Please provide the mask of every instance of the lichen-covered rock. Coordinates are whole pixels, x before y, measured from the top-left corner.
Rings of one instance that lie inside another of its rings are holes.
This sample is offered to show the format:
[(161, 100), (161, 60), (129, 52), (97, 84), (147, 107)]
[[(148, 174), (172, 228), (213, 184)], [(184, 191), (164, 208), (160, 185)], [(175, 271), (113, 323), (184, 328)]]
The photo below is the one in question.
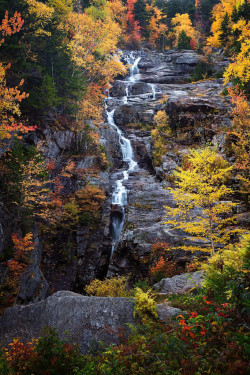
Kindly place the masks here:
[(178, 315), (183, 314), (183, 312), (181, 309), (172, 307), (167, 303), (162, 303), (157, 305), (157, 309), (158, 317), (160, 320), (165, 322), (168, 323), (170, 319), (175, 317)]
[(177, 275), (171, 278), (165, 278), (163, 279), (158, 283), (154, 285), (154, 288), (160, 292), (166, 294), (183, 294), (194, 288), (200, 287), (204, 278), (204, 271), (197, 271), (193, 273), (187, 273), (179, 275)]
[(6, 309), (0, 319), (0, 340), (3, 344), (7, 344), (15, 337), (21, 337), (27, 340), (37, 337), (42, 333), (43, 328), (47, 326), (54, 327), (58, 332), (61, 338), (68, 336), (70, 340), (78, 345), (82, 353), (86, 353), (92, 348), (97, 351), (99, 345), (99, 341), (103, 342), (107, 345), (120, 343), (120, 335), (122, 332), (126, 338), (130, 331), (127, 324), (135, 324), (139, 321), (133, 315), (134, 304), (129, 298), (107, 297), (88, 297), (66, 291), (62, 291), (54, 294), (43, 301), (25, 306), (16, 306)]

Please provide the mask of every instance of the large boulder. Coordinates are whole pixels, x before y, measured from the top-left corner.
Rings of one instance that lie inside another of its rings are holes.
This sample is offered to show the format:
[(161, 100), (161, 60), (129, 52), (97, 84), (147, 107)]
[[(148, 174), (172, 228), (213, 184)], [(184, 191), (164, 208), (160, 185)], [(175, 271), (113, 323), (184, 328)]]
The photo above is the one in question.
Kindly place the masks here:
[(200, 287), (204, 278), (204, 271), (197, 271), (193, 273), (187, 273), (179, 275), (177, 275), (171, 278), (166, 278), (162, 279), (159, 283), (155, 284), (154, 287), (157, 290), (161, 293), (168, 294), (183, 294), (189, 291), (194, 288)]
[[(139, 317), (134, 315), (134, 303), (131, 298), (115, 297), (89, 297), (67, 291), (60, 291), (40, 302), (27, 305), (19, 305), (6, 309), (0, 318), (0, 340), (2, 344), (6, 346), (16, 337), (21, 337), (24, 342), (30, 341), (31, 339), (39, 337), (45, 327), (50, 327), (55, 328), (61, 339), (68, 338), (71, 343), (77, 344), (81, 352), (85, 355), (90, 350), (97, 351), (100, 347), (101, 342), (108, 346), (111, 344), (118, 344), (131, 333), (129, 325), (136, 325), (140, 323)], [(166, 303), (157, 305), (158, 317), (164, 322), (183, 312), (179, 309), (175, 308)]]
[(49, 326), (55, 328), (61, 338), (69, 337), (70, 341), (76, 343), (79, 347), (82, 353), (86, 353), (91, 349), (98, 350), (100, 341), (108, 345), (120, 342), (120, 334), (123, 333), (125, 337), (129, 334), (128, 324), (135, 324), (139, 321), (133, 315), (134, 304), (129, 298), (107, 297), (87, 297), (67, 291), (60, 291), (40, 302), (24, 306), (16, 306), (6, 309), (0, 319), (0, 341), (5, 345), (12, 341), (16, 337), (22, 337), (26, 342), (41, 335), (43, 328)]
[(175, 317), (178, 315), (183, 314), (183, 312), (181, 309), (172, 307), (167, 303), (162, 303), (157, 305), (157, 310), (158, 316), (160, 320), (165, 322), (168, 323), (170, 319)]
[(141, 102), (142, 103), (134, 104), (128, 104), (120, 105), (122, 106), (116, 108), (114, 114), (114, 119), (117, 125), (120, 126), (124, 126), (133, 123), (143, 123), (141, 124), (153, 123), (153, 119), (157, 109), (154, 104)]

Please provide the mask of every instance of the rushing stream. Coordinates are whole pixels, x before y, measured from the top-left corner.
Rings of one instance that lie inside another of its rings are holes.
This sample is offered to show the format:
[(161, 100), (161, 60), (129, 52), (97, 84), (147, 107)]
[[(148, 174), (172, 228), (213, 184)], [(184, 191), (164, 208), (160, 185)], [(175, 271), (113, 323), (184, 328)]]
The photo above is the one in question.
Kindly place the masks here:
[[(120, 235), (121, 231), (123, 227), (125, 215), (125, 207), (127, 204), (127, 190), (125, 186), (124, 187), (124, 182), (127, 181), (131, 172), (134, 171), (137, 166), (137, 162), (134, 160), (134, 156), (132, 147), (131, 142), (117, 126), (114, 121), (114, 115), (115, 109), (109, 112), (107, 110), (107, 118), (109, 125), (113, 127), (117, 132), (119, 136), (119, 142), (122, 153), (122, 160), (126, 163), (127, 167), (125, 170), (118, 174), (118, 178), (115, 184), (115, 188), (112, 194), (112, 205), (119, 206), (120, 210), (118, 210), (112, 215), (111, 222), (111, 229), (112, 243), (111, 258)], [(127, 58), (127, 62), (131, 65), (129, 70), (130, 74), (126, 80), (129, 82), (134, 83), (138, 81), (140, 77), (139, 73), (138, 64), (140, 60), (140, 57), (136, 58), (131, 53)], [(129, 95), (129, 84), (126, 88), (126, 95), (123, 99), (123, 103), (127, 103)]]

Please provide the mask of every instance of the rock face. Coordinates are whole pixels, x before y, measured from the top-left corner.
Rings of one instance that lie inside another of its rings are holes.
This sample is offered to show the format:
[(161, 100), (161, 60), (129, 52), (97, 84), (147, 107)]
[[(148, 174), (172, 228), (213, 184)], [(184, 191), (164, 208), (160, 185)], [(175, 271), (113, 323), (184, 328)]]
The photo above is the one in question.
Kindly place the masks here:
[(42, 300), (46, 298), (49, 294), (49, 284), (45, 278), (43, 273), (40, 268), (42, 254), (41, 253), (42, 249), (40, 243), (38, 235), (36, 233), (35, 242), (35, 246), (32, 252), (31, 257), (31, 261), (26, 271), (22, 277), (20, 284), (20, 288), (17, 300), (17, 303), (26, 304), (32, 302), (37, 302)]
[[(128, 324), (135, 325), (139, 323), (139, 318), (134, 316), (134, 304), (131, 298), (109, 297), (88, 297), (66, 291), (60, 291), (40, 302), (30, 304), (26, 306), (16, 306), (6, 309), (0, 318), (0, 340), (3, 345), (7, 345), (16, 337), (21, 337), (25, 342), (40, 336), (44, 327), (54, 327), (62, 339), (69, 338), (70, 342), (75, 343), (79, 346), (80, 351), (85, 354), (90, 350), (97, 351), (100, 347), (100, 342), (102, 342), (107, 346), (111, 344), (119, 344), (123, 338), (127, 338), (130, 332)], [(181, 310), (174, 308), (166, 304), (157, 305), (160, 320), (167, 321), (171, 318), (181, 313)]]
[(5, 344), (9, 342), (15, 337), (21, 337), (25, 340), (29, 340), (40, 335), (44, 327), (48, 326), (56, 328), (61, 338), (66, 337), (65, 331), (69, 331), (69, 338), (71, 342), (77, 343), (82, 353), (87, 353), (90, 349), (97, 350), (99, 347), (99, 341), (103, 342), (107, 345), (114, 343), (119, 343), (119, 334), (124, 333), (125, 338), (130, 331), (127, 324), (135, 324), (139, 321), (133, 316), (133, 303), (129, 298), (93, 297), (88, 297), (70, 292), (62, 291), (56, 293), (45, 300), (41, 302), (24, 306), (16, 306), (5, 310), (3, 314), (0, 318), (0, 332), (1, 342)]
[(157, 290), (161, 293), (168, 294), (183, 294), (194, 288), (200, 287), (204, 278), (204, 272), (202, 271), (196, 271), (198, 272), (191, 273), (187, 273), (179, 275), (177, 275), (171, 278), (166, 278), (162, 279), (159, 283), (155, 284), (154, 287)]
[[(189, 235), (180, 230), (173, 230), (172, 226), (164, 224), (166, 217), (165, 204), (174, 207), (175, 203), (168, 188), (172, 186), (172, 174), (177, 165), (181, 164), (182, 156), (188, 153), (189, 147), (199, 147), (205, 143), (216, 144), (219, 151), (224, 153), (226, 145), (224, 131), (231, 126), (230, 111), (230, 103), (219, 94), (223, 89), (223, 83), (221, 79), (210, 79), (193, 83), (188, 82), (195, 67), (201, 60), (202, 56), (193, 51), (167, 51), (163, 53), (140, 53), (139, 74), (134, 76), (136, 82), (130, 81), (119, 81), (119, 86), (124, 88), (122, 94), (114, 90), (107, 104), (109, 110), (114, 109), (114, 119), (116, 123), (125, 133), (132, 143), (136, 160), (139, 167), (131, 173), (125, 184), (128, 190), (128, 202), (124, 226), (109, 266), (109, 274), (123, 275), (132, 274), (134, 279), (147, 277), (151, 256), (152, 245), (157, 242), (164, 242), (176, 248), (173, 255), (175, 261), (182, 265), (196, 256), (205, 257), (205, 253), (196, 252), (192, 254), (178, 249), (183, 245), (198, 245), (205, 248), (209, 245), (207, 240), (197, 240), (193, 241)], [(166, 141), (166, 153), (163, 157), (161, 165), (155, 166), (153, 160), (153, 143), (151, 137), (154, 115), (161, 109), (169, 115), (171, 134)], [(201, 214), (200, 208), (194, 208), (192, 212), (193, 217)], [(226, 61), (219, 61), (217, 66), (225, 66)], [(124, 96), (128, 87), (128, 98), (124, 101)], [(146, 92), (149, 87), (152, 92)]]
[(145, 54), (139, 64), (141, 79), (142, 81), (152, 83), (183, 83), (186, 79), (190, 78), (190, 74), (194, 68), (201, 60), (202, 56), (197, 53), (192, 51), (186, 50), (179, 51), (173, 50), (166, 53), (155, 53)]

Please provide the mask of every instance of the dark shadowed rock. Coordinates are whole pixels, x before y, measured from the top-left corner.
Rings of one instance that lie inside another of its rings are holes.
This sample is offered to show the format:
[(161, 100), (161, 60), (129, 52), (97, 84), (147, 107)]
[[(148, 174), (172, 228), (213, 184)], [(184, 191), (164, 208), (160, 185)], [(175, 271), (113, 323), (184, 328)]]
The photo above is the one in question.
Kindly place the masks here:
[(2, 343), (7, 344), (16, 336), (29, 340), (40, 335), (44, 327), (48, 326), (56, 328), (61, 338), (66, 336), (65, 331), (68, 331), (70, 341), (78, 344), (82, 353), (86, 353), (92, 348), (97, 351), (100, 340), (108, 345), (111, 344), (116, 344), (120, 342), (119, 334), (123, 332), (126, 338), (130, 331), (127, 324), (135, 324), (139, 321), (133, 316), (134, 303), (128, 298), (94, 297), (88, 297), (65, 291), (61, 291), (56, 293), (45, 300), (41, 302), (24, 306), (15, 306), (5, 310), (3, 314), (0, 318), (0, 338)]
[(156, 289), (160, 292), (166, 294), (183, 294), (196, 287), (200, 287), (204, 278), (204, 271), (197, 271), (193, 273), (187, 273), (179, 275), (177, 275), (171, 278), (166, 278), (162, 279), (159, 283), (155, 284), (154, 287)]
[(129, 87), (129, 94), (132, 95), (139, 95), (149, 93), (153, 92), (152, 91), (152, 89), (150, 85), (144, 82), (139, 82), (135, 83)]
[[(91, 349), (95, 351), (100, 348), (100, 342), (102, 342), (107, 346), (111, 344), (120, 344), (123, 338), (127, 338), (130, 332), (129, 324), (136, 325), (140, 323), (139, 318), (134, 316), (134, 303), (131, 298), (111, 297), (89, 297), (67, 291), (60, 291), (40, 302), (31, 304), (24, 306), (17, 305), (5, 310), (0, 318), (0, 340), (3, 345), (7, 345), (16, 337), (21, 337), (24, 342), (39, 337), (45, 327), (54, 327), (58, 333), (61, 339), (68, 337), (71, 343), (76, 343), (79, 347), (81, 352), (86, 353)], [(162, 321), (167, 321), (171, 318), (181, 313), (181, 310), (172, 307), (165, 303), (157, 305), (159, 317)]]
[(151, 123), (153, 122), (153, 118), (156, 111), (155, 105), (151, 105), (148, 103), (141, 103), (137, 105), (136, 104), (132, 105), (130, 104), (122, 105), (119, 107), (117, 107), (114, 113), (114, 119), (117, 125), (124, 126), (131, 123)]
[(110, 90), (110, 96), (115, 97), (121, 97), (125, 96), (125, 92), (127, 84), (126, 82), (118, 80), (117, 80), (112, 84), (112, 88)]
[(42, 300), (46, 298), (49, 294), (49, 285), (42, 272), (40, 268), (41, 260), (41, 256), (42, 250), (38, 236), (36, 234), (35, 241), (35, 245), (30, 257), (30, 263), (27, 268), (26, 272), (23, 275), (20, 282), (19, 291), (17, 302), (22, 304), (26, 304), (32, 302), (37, 302)]

